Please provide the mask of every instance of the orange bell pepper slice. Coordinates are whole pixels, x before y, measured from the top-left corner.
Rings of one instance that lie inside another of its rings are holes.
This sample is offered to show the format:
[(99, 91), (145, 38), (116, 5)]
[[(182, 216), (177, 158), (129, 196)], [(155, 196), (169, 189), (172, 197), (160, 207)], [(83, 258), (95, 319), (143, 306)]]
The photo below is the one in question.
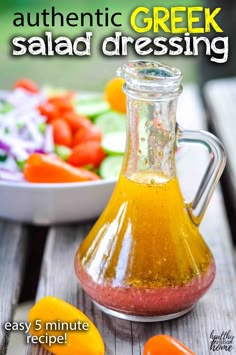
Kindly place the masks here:
[(63, 183), (80, 182), (87, 181), (96, 180), (100, 179), (99, 176), (92, 172), (81, 168), (77, 168), (72, 166), (56, 157), (38, 153), (34, 153), (30, 155), (25, 164), (23, 172), (26, 180), (33, 183)]
[[(99, 331), (90, 319), (83, 313), (81, 311), (70, 304), (56, 297), (49, 296), (41, 299), (33, 306), (29, 313), (30, 332), (33, 336), (43, 340), (42, 346), (54, 354), (59, 355), (105, 355), (105, 348), (103, 340)], [(66, 342), (54, 343), (50, 345), (49, 341), (45, 342), (46, 339), (58, 337), (65, 337), (66, 334)], [(74, 326), (79, 322), (82, 324), (86, 323), (87, 327), (86, 330), (79, 330)], [(60, 326), (62, 323), (64, 327)]]
[(194, 352), (189, 349), (182, 343), (176, 339), (168, 335), (158, 335), (149, 339), (146, 343), (144, 347), (144, 350), (143, 355), (196, 355)]

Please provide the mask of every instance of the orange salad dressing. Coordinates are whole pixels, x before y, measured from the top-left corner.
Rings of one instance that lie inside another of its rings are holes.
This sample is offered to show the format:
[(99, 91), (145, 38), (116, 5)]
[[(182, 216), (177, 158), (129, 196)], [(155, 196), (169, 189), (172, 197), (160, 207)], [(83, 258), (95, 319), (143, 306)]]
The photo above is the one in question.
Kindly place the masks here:
[(137, 171), (131, 178), (121, 175), (109, 204), (98, 221), (82, 244), (78, 255), (81, 265), (88, 274), (99, 283), (111, 281), (114, 286), (133, 286), (149, 288), (157, 288), (165, 286), (179, 286), (187, 283), (207, 270), (212, 261), (212, 255), (197, 228), (192, 222), (187, 212), (185, 203), (180, 190), (177, 178), (168, 179), (163, 175), (147, 171)]

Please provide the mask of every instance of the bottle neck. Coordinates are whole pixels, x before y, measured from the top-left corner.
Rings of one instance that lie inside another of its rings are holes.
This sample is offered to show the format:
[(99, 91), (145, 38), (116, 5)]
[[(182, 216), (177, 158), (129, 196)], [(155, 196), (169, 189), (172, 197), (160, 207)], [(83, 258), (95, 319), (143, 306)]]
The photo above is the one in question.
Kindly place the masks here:
[(138, 96), (127, 95), (127, 138), (126, 151), (123, 168), (123, 173), (129, 178), (134, 179), (142, 173), (146, 176), (145, 182), (159, 181), (163, 179), (166, 181), (173, 178), (176, 174), (175, 163), (176, 139), (176, 118), (177, 96), (159, 100), (152, 100), (150, 101), (140, 95)]

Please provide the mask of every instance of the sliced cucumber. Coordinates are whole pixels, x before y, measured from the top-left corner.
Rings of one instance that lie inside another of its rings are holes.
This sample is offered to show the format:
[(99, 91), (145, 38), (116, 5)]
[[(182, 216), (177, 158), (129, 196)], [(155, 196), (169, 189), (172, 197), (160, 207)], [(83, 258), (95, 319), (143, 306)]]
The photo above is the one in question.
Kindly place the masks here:
[(71, 149), (66, 146), (62, 145), (56, 145), (55, 148), (55, 152), (57, 155), (57, 156), (61, 158), (61, 159), (66, 161), (71, 153)]
[(99, 127), (102, 131), (104, 135), (110, 133), (123, 131), (124, 133), (126, 130), (126, 116), (113, 111), (109, 111), (109, 112), (103, 114), (96, 117), (95, 122), (94, 120), (95, 125)]
[(123, 156), (119, 155), (120, 156), (110, 156), (104, 159), (100, 167), (99, 172), (101, 177), (105, 179), (114, 177), (118, 177), (121, 169), (123, 160)]
[(105, 135), (102, 141), (102, 148), (109, 154), (114, 155), (118, 155), (123, 154), (125, 150), (126, 140), (126, 133), (124, 132), (115, 132), (117, 133), (112, 133)]
[(109, 110), (110, 108), (108, 103), (104, 101), (89, 101), (91, 102), (86, 102), (76, 105), (76, 112), (80, 114), (88, 117), (92, 117), (97, 116)]
[(103, 94), (100, 93), (82, 92), (81, 93), (79, 92), (76, 97), (76, 104), (79, 106), (81, 104), (92, 102), (101, 101), (103, 101)]

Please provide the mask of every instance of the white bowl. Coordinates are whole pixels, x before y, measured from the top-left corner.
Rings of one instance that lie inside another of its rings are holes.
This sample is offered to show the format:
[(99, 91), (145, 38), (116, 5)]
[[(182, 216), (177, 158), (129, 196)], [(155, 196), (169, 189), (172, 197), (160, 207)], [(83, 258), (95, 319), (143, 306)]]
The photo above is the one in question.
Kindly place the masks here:
[(107, 203), (111, 195), (118, 178), (87, 182), (76, 183), (44, 184), (33, 184), (25, 182), (20, 183), (0, 181), (0, 218), (40, 225), (44, 225), (73, 222), (78, 222), (93, 219), (100, 215)]
[[(22, 182), (14, 182), (0, 181), (0, 218), (38, 225), (45, 225), (74, 222), (79, 222), (97, 218), (102, 212), (109, 200), (113, 191), (118, 178), (112, 178), (110, 179), (98, 180), (94, 181), (75, 183), (58, 183), (46, 184)], [(176, 157), (176, 162), (178, 166), (187, 150), (187, 146), (178, 150)]]

